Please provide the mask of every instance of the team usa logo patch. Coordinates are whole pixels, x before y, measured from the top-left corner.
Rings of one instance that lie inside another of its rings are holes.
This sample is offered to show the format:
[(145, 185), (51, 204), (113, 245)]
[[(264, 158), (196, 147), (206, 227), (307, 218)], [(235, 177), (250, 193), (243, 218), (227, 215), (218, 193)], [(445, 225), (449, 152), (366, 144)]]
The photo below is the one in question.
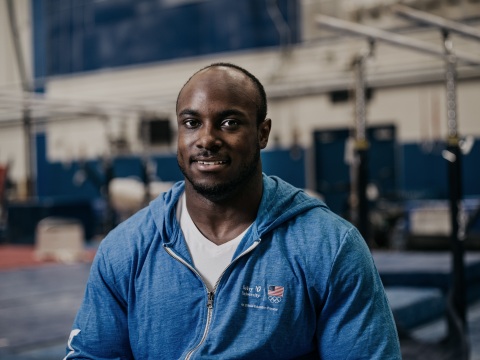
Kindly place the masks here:
[(270, 285), (268, 286), (268, 290), (267, 297), (268, 295), (268, 300), (273, 303), (279, 303), (282, 301), (284, 294), (284, 287), (282, 286), (274, 286)]

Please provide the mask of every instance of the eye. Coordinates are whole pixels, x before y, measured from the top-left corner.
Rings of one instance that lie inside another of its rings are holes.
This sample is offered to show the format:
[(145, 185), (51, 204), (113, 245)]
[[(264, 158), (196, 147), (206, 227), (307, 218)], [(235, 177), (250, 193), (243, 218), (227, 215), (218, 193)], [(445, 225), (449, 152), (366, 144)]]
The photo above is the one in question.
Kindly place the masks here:
[(184, 126), (189, 129), (193, 129), (199, 126), (199, 122), (197, 120), (193, 119), (187, 119), (183, 121)]
[(222, 127), (225, 127), (231, 129), (237, 127), (238, 127), (239, 123), (237, 120), (233, 119), (226, 119), (222, 121)]

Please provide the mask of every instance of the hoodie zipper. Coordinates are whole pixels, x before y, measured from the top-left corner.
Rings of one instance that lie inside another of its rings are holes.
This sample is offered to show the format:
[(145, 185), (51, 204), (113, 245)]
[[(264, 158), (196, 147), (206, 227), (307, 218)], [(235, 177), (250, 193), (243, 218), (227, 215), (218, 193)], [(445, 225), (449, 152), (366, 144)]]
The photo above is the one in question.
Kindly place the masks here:
[(164, 245), (166, 252), (175, 259), (187, 267), (199, 277), (207, 290), (207, 320), (204, 331), (202, 337), (197, 345), (186, 354), (185, 360), (189, 360), (193, 354), (204, 342), (206, 338), (209, 331), (212, 317), (215, 294), (218, 285), (221, 279), (228, 268), (239, 259), (245, 255), (252, 251), (258, 246), (262, 239), (258, 239), (248, 248), (233, 260), (224, 270), (221, 274), (214, 286), (213, 290), (210, 292), (204, 282), (201, 276), (198, 271), (183, 259), (176, 254), (172, 249)]

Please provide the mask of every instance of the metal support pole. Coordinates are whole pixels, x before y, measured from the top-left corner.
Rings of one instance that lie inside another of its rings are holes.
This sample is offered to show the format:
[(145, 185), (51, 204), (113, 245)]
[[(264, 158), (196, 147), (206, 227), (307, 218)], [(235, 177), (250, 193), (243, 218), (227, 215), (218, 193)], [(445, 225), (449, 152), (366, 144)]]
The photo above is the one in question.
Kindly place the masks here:
[(33, 146), (34, 148), (31, 113), (29, 108), (25, 107), (22, 112), (22, 119), (23, 129), (25, 156), (26, 180), (26, 196), (31, 197), (35, 195), (36, 191), (35, 192), (34, 176), (35, 172), (34, 157)]
[(367, 59), (373, 54), (373, 41), (369, 42), (369, 51), (365, 54), (361, 54), (355, 57), (352, 64), (353, 66), (355, 85), (355, 144), (354, 148), (355, 154), (355, 160), (352, 166), (354, 166), (353, 176), (351, 180), (351, 197), (350, 202), (352, 218), (352, 222), (356, 225), (366, 242), (370, 245), (369, 217), (369, 211), (368, 200), (366, 195), (368, 182), (368, 151), (369, 145), (366, 133), (366, 95), (365, 66)]
[(468, 333), (466, 320), (467, 294), (465, 276), (464, 253), (464, 241), (465, 233), (460, 225), (460, 213), (462, 197), (462, 182), (461, 165), (462, 155), (460, 147), (457, 126), (456, 71), (456, 58), (453, 52), (452, 42), (450, 41), (448, 31), (443, 31), (446, 57), (446, 93), (447, 115), (447, 144), (446, 149), (448, 162), (449, 198), (451, 230), (452, 268), (452, 283), (450, 289), (449, 300), (449, 340), (453, 342), (456, 346), (460, 345), (460, 355), (459, 359), (468, 359), (469, 355)]
[[(32, 130), (32, 120), (29, 108), (24, 105), (22, 122), (23, 124), (23, 128), (25, 148), (25, 160), (26, 182), (26, 193), (27, 197), (34, 195), (35, 191), (34, 180), (35, 168), (33, 160), (33, 147), (34, 149)], [(9, 21), (16, 58), (23, 89), (25, 93), (29, 93), (31, 90), (26, 69), (23, 53), (21, 48), (20, 37), (18, 33), (18, 27), (14, 3), (13, 0), (7, 0), (7, 6)]]

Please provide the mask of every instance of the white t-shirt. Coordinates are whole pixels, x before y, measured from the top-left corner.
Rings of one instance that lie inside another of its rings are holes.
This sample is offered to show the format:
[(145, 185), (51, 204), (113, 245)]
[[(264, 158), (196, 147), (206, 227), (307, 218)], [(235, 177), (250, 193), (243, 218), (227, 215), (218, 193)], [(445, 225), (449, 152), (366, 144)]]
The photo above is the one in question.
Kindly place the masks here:
[(217, 245), (205, 237), (199, 230), (194, 223), (189, 214), (186, 205), (186, 197), (184, 192), (177, 203), (177, 219), (179, 222), (195, 267), (203, 279), (209, 290), (212, 291), (217, 281), (223, 272), (230, 263), (239, 243), (247, 231), (249, 227), (237, 237), (221, 245)]

